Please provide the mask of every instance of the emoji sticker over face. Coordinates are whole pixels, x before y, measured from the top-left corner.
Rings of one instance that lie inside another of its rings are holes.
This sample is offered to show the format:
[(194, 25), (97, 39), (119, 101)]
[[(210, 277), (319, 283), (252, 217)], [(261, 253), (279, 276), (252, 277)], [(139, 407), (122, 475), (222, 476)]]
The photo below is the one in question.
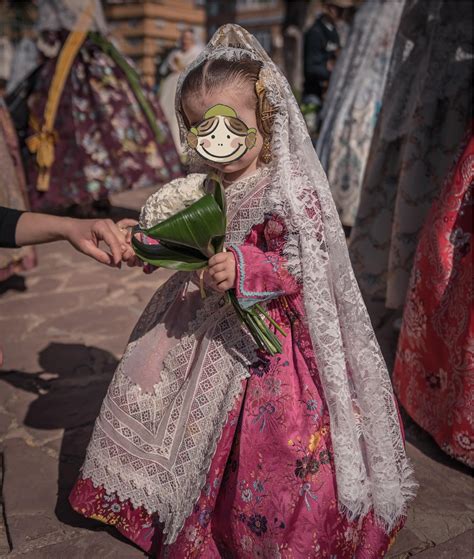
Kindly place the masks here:
[(190, 129), (187, 136), (188, 145), (195, 150), (202, 157), (207, 160), (218, 163), (229, 163), (237, 160), (256, 144), (256, 128), (248, 128), (246, 124), (238, 118), (235, 110), (225, 105), (219, 104), (212, 107), (205, 113), (202, 121)]

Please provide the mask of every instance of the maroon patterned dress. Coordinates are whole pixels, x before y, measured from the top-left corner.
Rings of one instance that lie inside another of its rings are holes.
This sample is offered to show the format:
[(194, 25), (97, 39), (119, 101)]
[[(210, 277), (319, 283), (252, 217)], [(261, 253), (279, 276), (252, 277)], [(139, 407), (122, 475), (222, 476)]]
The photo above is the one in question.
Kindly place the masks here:
[[(75, 204), (82, 205), (106, 198), (109, 193), (149, 186), (157, 186), (182, 175), (182, 168), (166, 120), (157, 99), (150, 91), (143, 87), (145, 95), (152, 107), (156, 121), (161, 133), (161, 141), (157, 140), (136, 98), (124, 73), (103, 50), (88, 38), (83, 44), (74, 61), (62, 93), (54, 127), (56, 134), (55, 159), (51, 169), (50, 185), (46, 193), (37, 190), (38, 168), (35, 155), (31, 153), (26, 162), (28, 189), (30, 204), (33, 210), (40, 211), (64, 208)], [(30, 122), (42, 123), (45, 108), (58, 57), (46, 60), (40, 71), (32, 93), (29, 98)], [(50, 33), (46, 37), (52, 42), (59, 38), (64, 43), (68, 32)], [(36, 131), (30, 127), (30, 135)]]

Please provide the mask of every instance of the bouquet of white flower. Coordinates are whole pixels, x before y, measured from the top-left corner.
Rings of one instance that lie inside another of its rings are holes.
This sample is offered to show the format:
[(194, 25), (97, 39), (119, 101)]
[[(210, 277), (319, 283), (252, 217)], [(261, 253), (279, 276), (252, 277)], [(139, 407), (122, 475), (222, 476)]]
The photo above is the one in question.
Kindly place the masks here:
[[(163, 187), (147, 201), (140, 217), (140, 225), (135, 227), (131, 245), (140, 259), (155, 266), (185, 271), (204, 269), (212, 256), (224, 250), (226, 227), (225, 193), (221, 182), (216, 175), (205, 176), (200, 174), (191, 174), (183, 179), (176, 179)], [(246, 325), (259, 347), (272, 355), (280, 353), (282, 349), (280, 341), (274, 332), (268, 328), (265, 318), (279, 331), (285, 335), (281, 327), (271, 318), (263, 307), (257, 304), (249, 309), (244, 309), (240, 306), (234, 290), (228, 290), (227, 295), (238, 315)], [(153, 244), (147, 243), (137, 237), (137, 233), (149, 238)]]
[(140, 226), (145, 229), (148, 229), (185, 209), (201, 198), (206, 194), (204, 182), (207, 176), (198, 173), (194, 173), (182, 178), (178, 178), (163, 186), (154, 194), (148, 198), (146, 204), (142, 209), (140, 217)]
[(224, 190), (220, 181), (216, 176), (205, 177), (198, 174), (193, 174), (183, 179), (176, 179), (164, 186), (147, 201), (140, 218), (140, 226), (135, 228), (135, 232), (139, 232), (159, 243), (153, 244), (144, 243), (134, 235), (132, 239), (132, 244), (138, 257), (155, 266), (187, 271), (205, 268), (209, 259), (215, 254), (222, 251), (225, 237), (226, 225), (225, 199)]

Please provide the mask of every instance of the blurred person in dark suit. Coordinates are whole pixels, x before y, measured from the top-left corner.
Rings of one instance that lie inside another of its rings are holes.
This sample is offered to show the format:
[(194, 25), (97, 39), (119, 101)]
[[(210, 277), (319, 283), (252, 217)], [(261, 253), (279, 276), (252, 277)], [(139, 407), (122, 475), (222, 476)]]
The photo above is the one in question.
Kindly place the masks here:
[(304, 42), (304, 90), (303, 94), (305, 98), (315, 96), (321, 101), (326, 90), (341, 44), (340, 37), (337, 28), (338, 21), (342, 20), (345, 10), (351, 8), (354, 4), (353, 0), (324, 0), (323, 9), (305, 35)]

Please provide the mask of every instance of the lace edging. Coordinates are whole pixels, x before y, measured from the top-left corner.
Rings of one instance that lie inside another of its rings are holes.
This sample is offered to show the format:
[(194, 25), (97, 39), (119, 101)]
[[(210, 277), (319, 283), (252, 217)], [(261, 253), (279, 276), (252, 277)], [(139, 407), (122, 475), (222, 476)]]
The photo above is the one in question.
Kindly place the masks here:
[[(195, 498), (188, 500), (185, 508), (182, 514), (182, 520), (172, 528), (167, 520), (170, 516), (169, 506), (165, 503), (153, 510), (146, 504), (140, 502), (132, 496), (127, 497), (120, 489), (120, 483), (113, 489), (107, 489), (107, 484), (103, 481), (99, 481), (92, 471), (90, 476), (83, 476), (81, 471), (81, 478), (90, 480), (96, 490), (101, 487), (107, 491), (115, 494), (121, 503), (130, 502), (134, 508), (138, 508), (142, 507), (151, 515), (157, 513), (160, 519), (164, 523), (163, 534), (167, 536), (165, 539), (165, 545), (170, 545), (175, 542), (186, 521), (191, 514), (200, 497), (206, 482), (218, 444), (224, 429), (228, 422), (230, 413), (234, 408), (236, 403), (244, 391), (244, 387), (241, 386), (240, 390), (234, 392), (227, 402), (224, 414), (226, 418), (214, 432), (209, 453), (206, 458), (203, 466), (203, 470), (196, 485), (197, 489)], [(247, 372), (240, 380), (241, 382), (251, 375)]]

